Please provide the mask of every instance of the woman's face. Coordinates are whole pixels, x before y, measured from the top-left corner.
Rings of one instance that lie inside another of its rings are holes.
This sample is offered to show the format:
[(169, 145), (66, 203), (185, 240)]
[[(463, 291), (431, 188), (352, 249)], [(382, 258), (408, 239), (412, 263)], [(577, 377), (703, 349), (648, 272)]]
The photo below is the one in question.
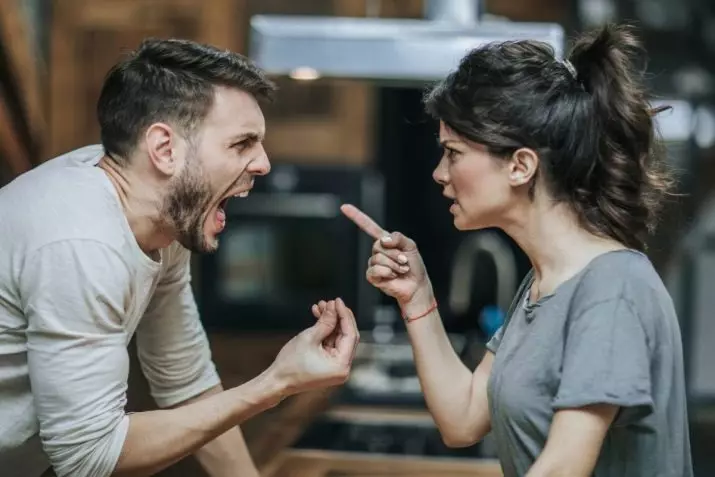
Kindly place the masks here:
[(443, 187), (443, 195), (454, 201), (449, 209), (454, 218), (454, 226), (460, 230), (472, 230), (498, 226), (512, 202), (514, 181), (510, 161), (495, 157), (488, 152), (485, 146), (466, 141), (440, 121), (439, 140), (445, 151), (433, 174), (433, 179)]

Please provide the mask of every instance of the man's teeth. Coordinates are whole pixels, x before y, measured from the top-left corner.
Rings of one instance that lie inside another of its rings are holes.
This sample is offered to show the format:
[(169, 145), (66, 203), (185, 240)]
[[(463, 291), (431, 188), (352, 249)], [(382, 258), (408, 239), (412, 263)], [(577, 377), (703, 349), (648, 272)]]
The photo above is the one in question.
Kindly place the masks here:
[(249, 195), (249, 191), (242, 191), (244, 192), (240, 192), (233, 195), (232, 197), (237, 198), (244, 198), (248, 196)]

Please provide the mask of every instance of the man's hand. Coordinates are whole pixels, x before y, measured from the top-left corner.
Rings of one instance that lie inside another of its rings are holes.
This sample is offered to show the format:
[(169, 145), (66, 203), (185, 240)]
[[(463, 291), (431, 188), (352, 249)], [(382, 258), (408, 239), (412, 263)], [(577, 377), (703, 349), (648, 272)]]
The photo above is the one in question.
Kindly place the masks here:
[[(298, 334), (282, 348), (269, 370), (278, 381), (283, 383), (288, 394), (293, 394), (309, 390), (341, 384), (347, 380), (359, 337), (355, 319), (350, 309), (339, 299), (328, 302), (317, 318), (315, 325)], [(312, 310), (316, 315), (316, 306)]]
[[(152, 475), (199, 449), (254, 415), (278, 404), (283, 397), (303, 391), (341, 384), (347, 379), (358, 338), (357, 328), (353, 313), (338, 299), (329, 303), (315, 325), (300, 333), (284, 346), (273, 363), (265, 372), (240, 386), (212, 395), (178, 408), (130, 414), (128, 433), (113, 475), (122, 476), (139, 476)], [(334, 338), (334, 345), (325, 342), (332, 334)]]

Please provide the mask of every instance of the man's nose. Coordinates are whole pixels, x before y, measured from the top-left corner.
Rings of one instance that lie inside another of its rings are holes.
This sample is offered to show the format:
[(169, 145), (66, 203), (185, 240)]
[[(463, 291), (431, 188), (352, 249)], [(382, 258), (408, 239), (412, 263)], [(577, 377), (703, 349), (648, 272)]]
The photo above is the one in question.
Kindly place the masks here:
[(250, 162), (249, 167), (249, 172), (255, 175), (267, 175), (271, 169), (271, 165), (268, 157), (263, 145), (259, 145), (260, 149), (255, 159)]

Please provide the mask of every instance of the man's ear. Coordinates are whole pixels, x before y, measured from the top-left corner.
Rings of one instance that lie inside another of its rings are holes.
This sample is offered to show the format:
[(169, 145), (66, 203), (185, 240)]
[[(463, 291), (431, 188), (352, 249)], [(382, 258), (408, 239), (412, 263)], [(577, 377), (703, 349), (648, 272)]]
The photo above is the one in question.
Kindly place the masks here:
[(536, 176), (539, 166), (539, 156), (533, 149), (527, 148), (520, 148), (512, 154), (508, 161), (509, 182), (513, 187), (520, 186), (530, 183)]
[(147, 150), (150, 162), (158, 173), (165, 176), (173, 176), (178, 168), (175, 149), (176, 145), (176, 135), (171, 126), (161, 122), (151, 124), (147, 130), (145, 136)]

